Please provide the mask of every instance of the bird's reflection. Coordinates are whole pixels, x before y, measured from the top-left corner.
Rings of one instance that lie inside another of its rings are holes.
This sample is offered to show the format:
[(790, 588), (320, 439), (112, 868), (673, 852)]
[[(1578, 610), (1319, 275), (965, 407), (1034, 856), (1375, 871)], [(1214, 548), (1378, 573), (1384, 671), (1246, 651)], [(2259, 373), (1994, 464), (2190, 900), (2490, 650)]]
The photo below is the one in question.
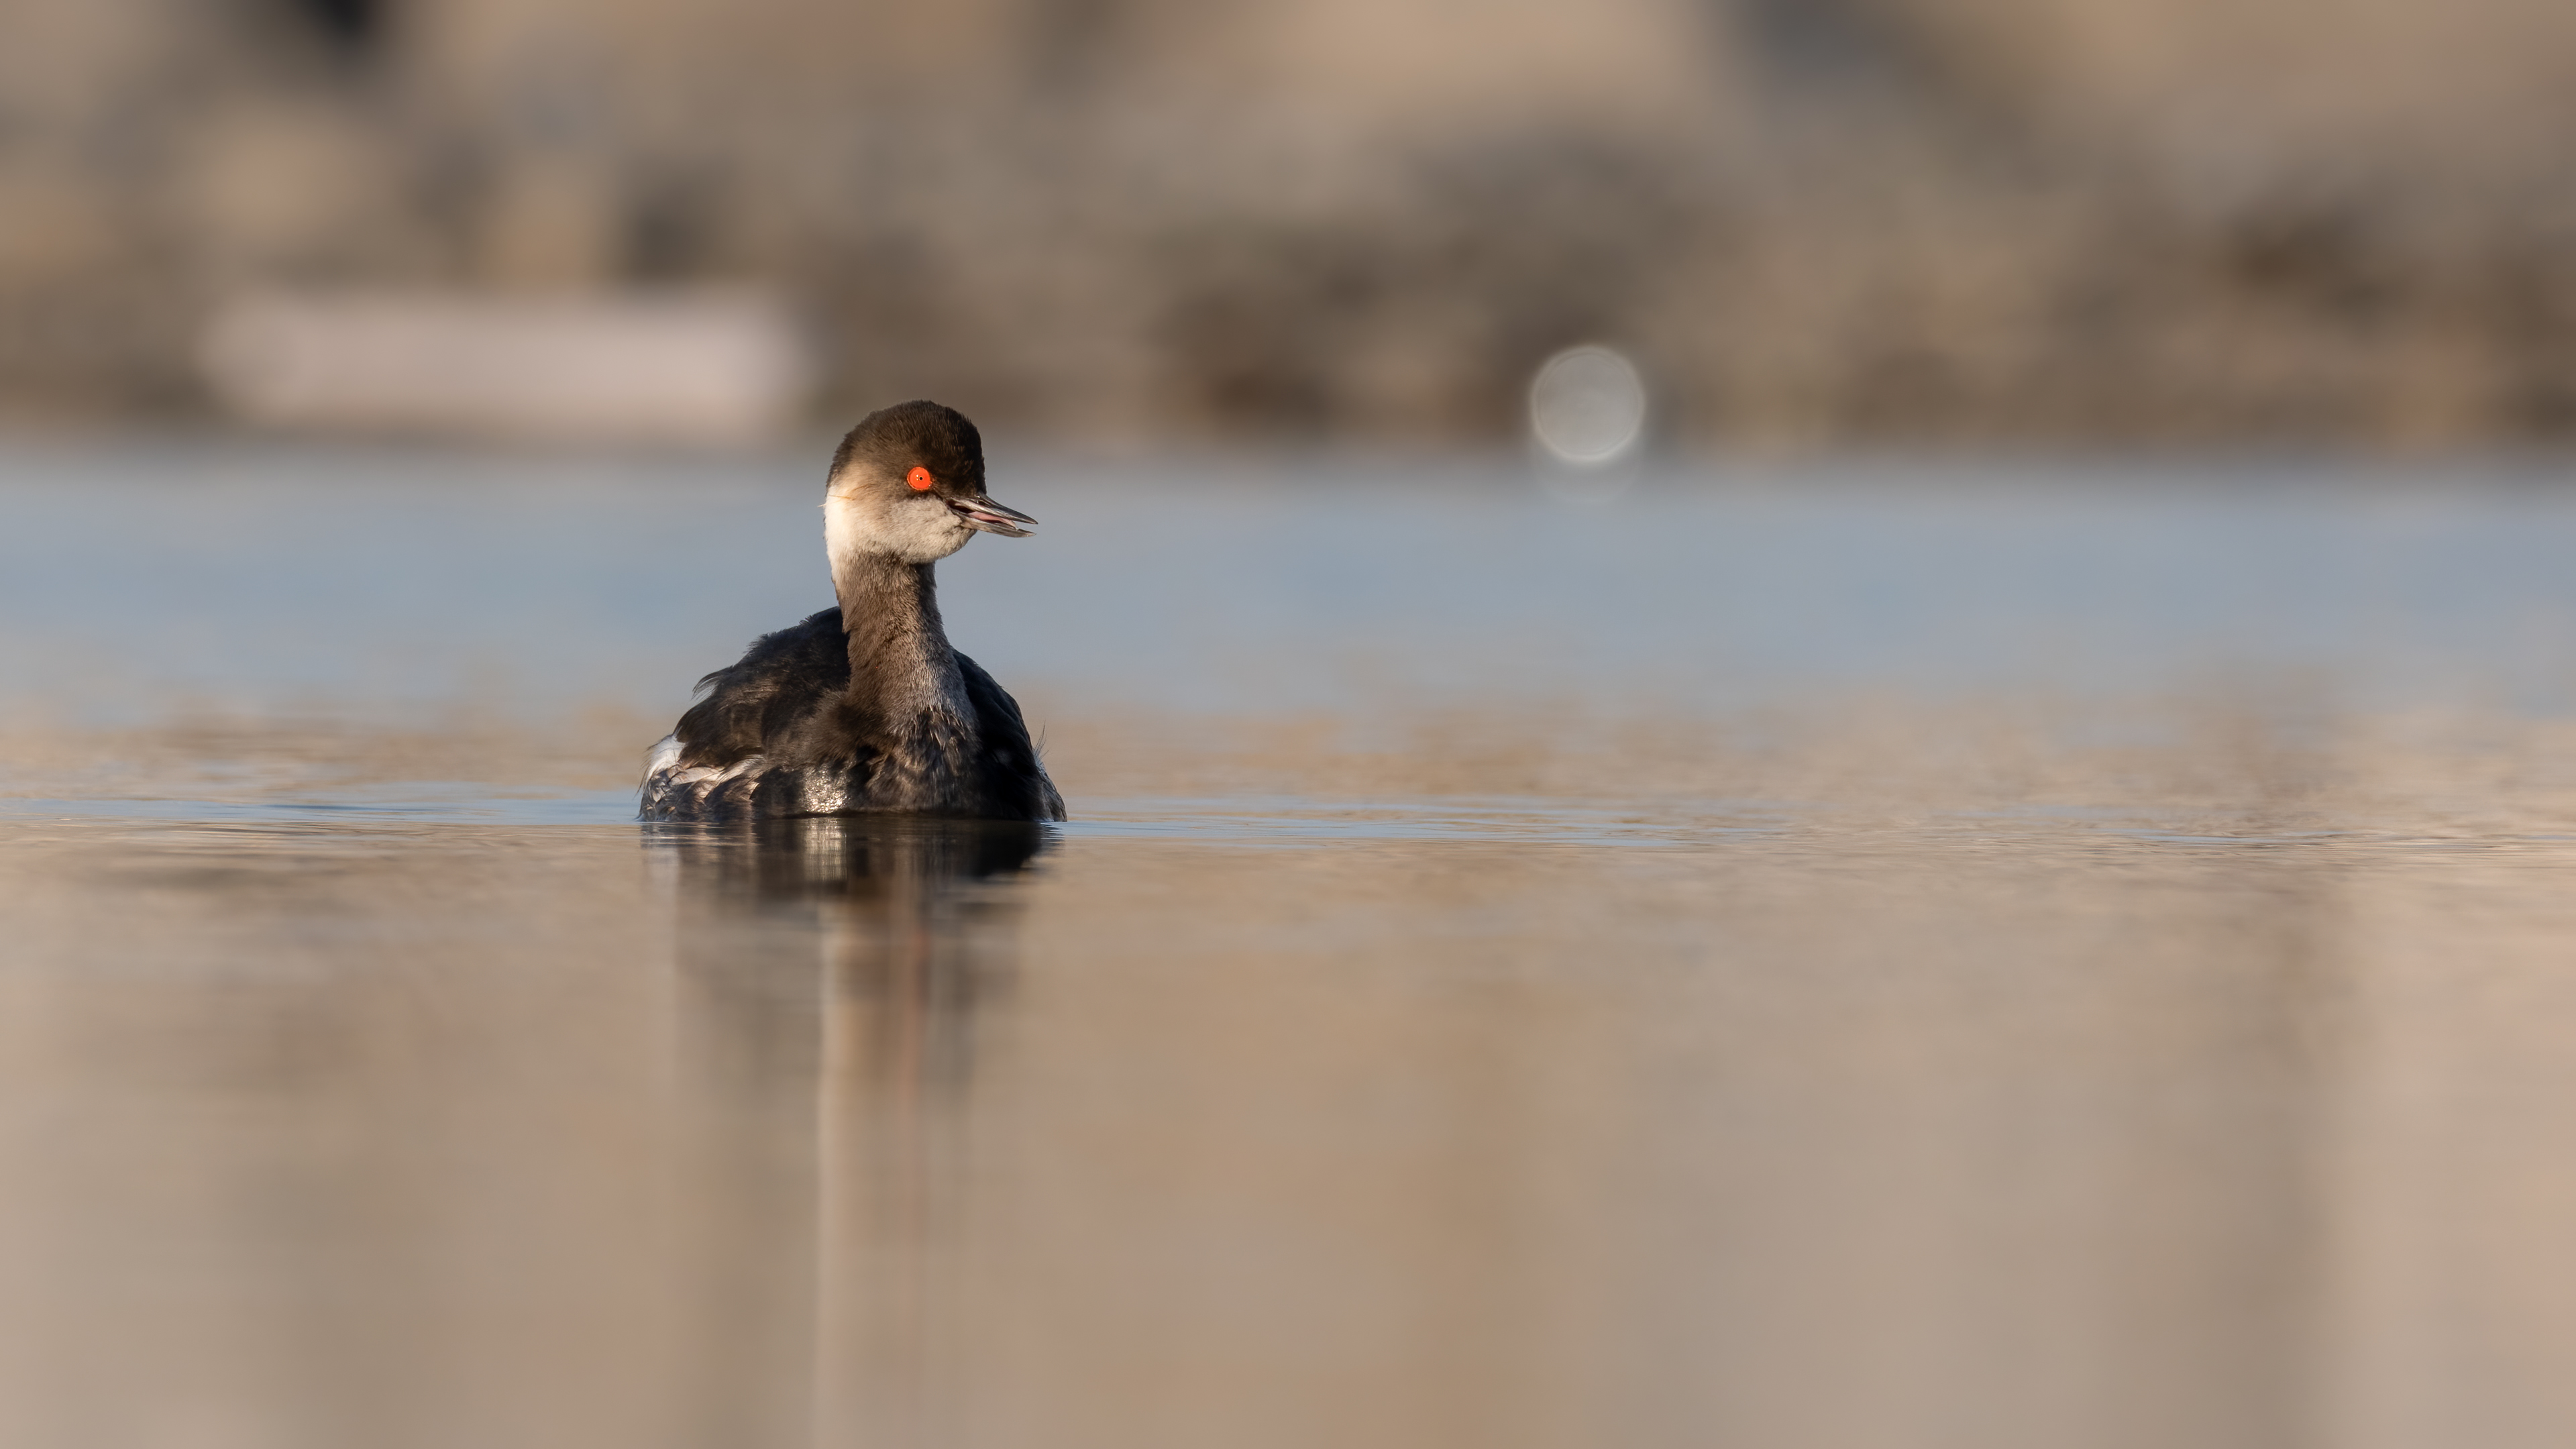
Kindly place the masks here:
[(705, 1116), (697, 1167), (682, 1192), (699, 1210), (695, 1372), (706, 1443), (912, 1446), (952, 1442), (956, 1432), (942, 1388), (957, 1378), (941, 1347), (958, 1339), (948, 1282), (963, 1205), (978, 1027), (1010, 985), (1010, 933), (1020, 879), (1050, 843), (1044, 826), (860, 817), (777, 820), (740, 828), (658, 827), (648, 839), (678, 901), (678, 1087)]

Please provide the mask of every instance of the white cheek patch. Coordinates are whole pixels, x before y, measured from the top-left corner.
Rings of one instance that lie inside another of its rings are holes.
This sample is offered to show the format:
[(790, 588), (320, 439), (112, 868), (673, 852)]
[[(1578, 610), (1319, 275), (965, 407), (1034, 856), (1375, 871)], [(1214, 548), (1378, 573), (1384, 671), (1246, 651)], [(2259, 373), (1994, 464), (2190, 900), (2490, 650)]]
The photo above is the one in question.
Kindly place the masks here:
[(973, 533), (940, 498), (926, 494), (889, 501), (873, 495), (856, 496), (833, 491), (825, 501), (827, 550), (836, 569), (849, 559), (862, 555), (889, 557), (905, 563), (928, 563), (955, 553)]

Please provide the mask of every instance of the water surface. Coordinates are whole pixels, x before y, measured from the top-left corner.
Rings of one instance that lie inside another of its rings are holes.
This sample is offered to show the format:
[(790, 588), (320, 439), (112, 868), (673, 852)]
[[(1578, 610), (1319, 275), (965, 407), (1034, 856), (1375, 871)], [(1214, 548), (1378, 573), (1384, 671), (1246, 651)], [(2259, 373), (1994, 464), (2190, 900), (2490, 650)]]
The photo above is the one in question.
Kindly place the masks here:
[(2558, 1350), (2576, 1330), (2572, 900), (2576, 500), (2532, 476), (2201, 470), (1672, 470), (1606, 507), (1562, 504), (1507, 466), (996, 464), (996, 494), (1048, 521), (1039, 540), (978, 543), (942, 571), (951, 630), (1027, 702), (1077, 819), (1047, 830), (825, 820), (724, 833), (631, 822), (634, 767), (703, 671), (826, 598), (809, 470), (790, 460), (585, 461), (176, 445), (26, 449), (0, 456), (0, 1283), (0, 1442), (55, 1446), (1092, 1445), (2550, 1445), (2576, 1427)]

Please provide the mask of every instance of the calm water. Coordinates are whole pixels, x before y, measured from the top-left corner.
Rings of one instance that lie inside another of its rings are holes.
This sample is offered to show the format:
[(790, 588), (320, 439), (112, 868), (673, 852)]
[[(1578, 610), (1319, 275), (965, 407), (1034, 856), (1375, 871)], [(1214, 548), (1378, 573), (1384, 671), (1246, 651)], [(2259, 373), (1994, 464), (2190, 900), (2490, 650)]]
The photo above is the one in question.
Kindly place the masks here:
[(951, 632), (1027, 703), (1077, 820), (1047, 831), (821, 821), (738, 835), (631, 824), (633, 773), (700, 673), (828, 599), (807, 460), (576, 461), (145, 444), (0, 452), (0, 1444), (83, 1449), (572, 1446), (1814, 1446), (1819, 1449), (2552, 1445), (2576, 1436), (2576, 890), (2576, 479), (2495, 471), (1835, 467), (1654, 474), (1610, 505), (1560, 503), (1509, 466), (996, 464), (995, 494), (1047, 521), (1037, 540), (981, 540), (942, 570)]

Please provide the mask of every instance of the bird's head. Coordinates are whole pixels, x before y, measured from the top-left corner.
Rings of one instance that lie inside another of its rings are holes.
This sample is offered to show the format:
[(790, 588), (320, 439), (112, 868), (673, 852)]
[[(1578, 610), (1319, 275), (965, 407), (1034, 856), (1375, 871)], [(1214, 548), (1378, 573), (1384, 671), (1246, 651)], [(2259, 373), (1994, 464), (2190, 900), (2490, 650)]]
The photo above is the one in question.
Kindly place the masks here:
[(972, 423), (956, 410), (922, 400), (884, 408), (863, 418), (845, 437), (833, 459), (825, 501), (827, 541), (836, 568), (847, 556), (873, 555), (909, 563), (928, 563), (958, 551), (977, 531), (1009, 537), (1026, 537), (1036, 521), (985, 496), (985, 467), (979, 434)]

